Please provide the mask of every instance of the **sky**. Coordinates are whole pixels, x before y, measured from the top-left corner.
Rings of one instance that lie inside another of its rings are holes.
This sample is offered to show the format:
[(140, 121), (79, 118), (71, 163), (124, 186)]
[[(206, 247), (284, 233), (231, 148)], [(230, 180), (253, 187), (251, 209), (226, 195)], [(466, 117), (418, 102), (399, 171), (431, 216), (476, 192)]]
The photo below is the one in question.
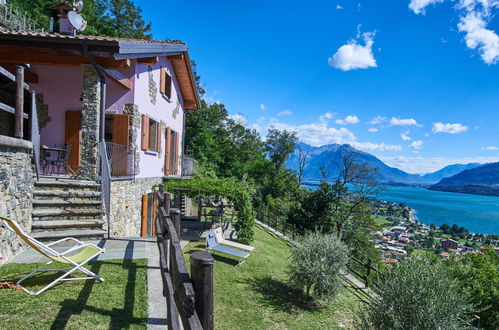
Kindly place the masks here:
[(277, 1), (265, 0), (155, 1), (135, 0), (142, 8), (145, 19), (152, 22), (154, 39), (178, 39), (188, 44), (191, 58), (195, 60), (209, 102), (224, 103), (233, 118), (265, 136), (268, 129), (272, 127), (295, 131), (300, 140), (314, 146), (336, 143), (347, 143), (359, 149), (373, 154), (390, 165), (412, 173), (425, 173), (437, 170), (448, 164), (499, 161), (499, 0), (445, 0)]

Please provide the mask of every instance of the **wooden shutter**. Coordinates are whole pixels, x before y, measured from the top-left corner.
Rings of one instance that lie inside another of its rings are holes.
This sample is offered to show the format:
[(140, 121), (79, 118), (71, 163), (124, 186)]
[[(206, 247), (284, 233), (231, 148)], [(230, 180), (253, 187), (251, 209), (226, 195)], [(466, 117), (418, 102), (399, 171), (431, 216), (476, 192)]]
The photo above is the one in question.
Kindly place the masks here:
[(165, 175), (169, 177), (171, 170), (171, 142), (172, 132), (170, 128), (166, 128), (165, 148)]
[(175, 175), (179, 175), (179, 156), (179, 145), (180, 141), (179, 134), (177, 133), (175, 133), (175, 145), (174, 164), (174, 173)]
[(72, 170), (76, 171), (80, 166), (80, 156), (81, 144), (80, 146), (81, 138), (81, 112), (71, 111), (67, 111), (65, 121), (65, 144), (71, 145), (71, 151), (69, 155), (68, 161), (68, 165)]
[(141, 137), (141, 149), (144, 150), (148, 150), (149, 144), (149, 119), (146, 115), (142, 114)]
[(112, 115), (113, 121), (113, 132), (112, 143), (127, 146), (129, 145), (129, 137), (130, 119), (129, 115), (125, 114), (118, 114)]
[(147, 236), (148, 208), (148, 194), (144, 194), (143, 196), (142, 194), (142, 208), (141, 227), (141, 236)]
[(157, 205), (158, 200), (157, 197), (157, 193), (153, 193), (153, 201), (152, 220), (152, 231), (151, 235), (154, 236), (156, 236), (156, 227), (157, 209)]
[(165, 68), (161, 67), (160, 70), (160, 93), (165, 94), (166, 90), (166, 72)]
[(156, 145), (156, 152), (161, 153), (161, 142), (162, 130), (163, 126), (162, 124), (158, 122), (157, 124), (157, 128)]

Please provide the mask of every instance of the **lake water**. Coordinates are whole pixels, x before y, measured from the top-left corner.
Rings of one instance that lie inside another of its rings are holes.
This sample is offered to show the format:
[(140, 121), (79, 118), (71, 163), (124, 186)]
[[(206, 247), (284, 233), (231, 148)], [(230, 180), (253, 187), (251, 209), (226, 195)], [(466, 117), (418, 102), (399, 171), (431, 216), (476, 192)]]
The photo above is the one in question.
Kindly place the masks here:
[(416, 218), (420, 221), (428, 225), (432, 223), (439, 225), (446, 223), (450, 225), (454, 224), (465, 227), (471, 232), (489, 234), (499, 234), (499, 197), (444, 192), (427, 190), (422, 188), (391, 186), (386, 186), (386, 190), (381, 193), (378, 199), (390, 201), (398, 203), (405, 203), (416, 212)]

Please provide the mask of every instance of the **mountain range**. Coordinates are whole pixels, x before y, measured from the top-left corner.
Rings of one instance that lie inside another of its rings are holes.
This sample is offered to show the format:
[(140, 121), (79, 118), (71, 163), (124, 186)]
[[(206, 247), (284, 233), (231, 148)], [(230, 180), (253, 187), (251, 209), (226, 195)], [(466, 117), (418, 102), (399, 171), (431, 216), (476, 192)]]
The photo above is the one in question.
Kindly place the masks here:
[(482, 167), (482, 164), (477, 163), (449, 165), (435, 172), (422, 175), (408, 173), (394, 167), (390, 167), (376, 157), (366, 152), (358, 150), (347, 144), (332, 144), (319, 147), (314, 147), (301, 142), (296, 145), (295, 152), (291, 154), (286, 164), (287, 167), (297, 171), (299, 168), (299, 153), (301, 152), (308, 155), (307, 162), (305, 169), (305, 177), (308, 179), (322, 179), (322, 167), (329, 178), (333, 178), (338, 175), (341, 168), (341, 161), (343, 157), (348, 154), (352, 154), (361, 162), (365, 163), (370, 167), (378, 169), (379, 179), (380, 183), (402, 185), (412, 185), (427, 186), (437, 184), (443, 179), (451, 177), (464, 171), (471, 170)]

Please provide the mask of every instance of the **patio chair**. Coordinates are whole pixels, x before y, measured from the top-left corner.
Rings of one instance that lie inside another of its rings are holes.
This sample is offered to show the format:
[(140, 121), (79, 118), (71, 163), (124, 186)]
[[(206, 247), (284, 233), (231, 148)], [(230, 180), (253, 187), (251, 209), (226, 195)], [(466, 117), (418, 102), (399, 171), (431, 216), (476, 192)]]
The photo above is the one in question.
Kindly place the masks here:
[[(0, 220), (7, 226), (7, 228), (14, 232), (30, 246), (39, 253), (50, 259), (47, 263), (32, 272), (21, 279), (16, 283), (25, 291), (31, 295), (38, 295), (61, 281), (96, 279), (104, 282), (104, 279), (82, 266), (106, 250), (93, 244), (85, 243), (71, 237), (65, 238), (48, 244), (44, 244), (26, 234), (23, 230), (14, 220), (0, 216)], [(48, 271), (68, 271), (47, 285), (36, 292), (30, 291), (21, 285), (22, 282), (39, 272), (45, 272)], [(63, 252), (58, 252), (50, 247), (65, 241), (75, 241), (76, 245)], [(56, 269), (44, 269), (54, 262), (59, 262), (70, 266), (70, 268)], [(68, 278), (68, 276), (78, 269), (91, 277)]]
[(238, 257), (242, 259), (243, 260), (239, 261), (238, 266), (242, 264), (250, 255), (250, 253), (227, 247), (221, 245), (217, 242), (216, 237), (214, 232), (208, 232), (207, 235), (206, 239), (207, 249), (212, 251), (216, 251), (231, 255)]
[(254, 250), (254, 247), (247, 245), (228, 240), (224, 238), (223, 232), (221, 228), (216, 228), (214, 231), (218, 244), (223, 245), (225, 245), (243, 250), (248, 251), (250, 252)]

